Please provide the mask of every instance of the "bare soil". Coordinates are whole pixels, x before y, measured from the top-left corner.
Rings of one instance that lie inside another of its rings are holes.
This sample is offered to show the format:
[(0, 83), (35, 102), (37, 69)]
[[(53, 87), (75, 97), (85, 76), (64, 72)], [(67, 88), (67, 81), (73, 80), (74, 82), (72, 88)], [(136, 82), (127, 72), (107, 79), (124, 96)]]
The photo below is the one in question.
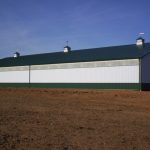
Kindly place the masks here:
[(14, 89), (8, 88), (6, 89), (0, 89), (0, 150), (150, 150), (150, 92), (106, 90), (90, 90), (68, 89)]

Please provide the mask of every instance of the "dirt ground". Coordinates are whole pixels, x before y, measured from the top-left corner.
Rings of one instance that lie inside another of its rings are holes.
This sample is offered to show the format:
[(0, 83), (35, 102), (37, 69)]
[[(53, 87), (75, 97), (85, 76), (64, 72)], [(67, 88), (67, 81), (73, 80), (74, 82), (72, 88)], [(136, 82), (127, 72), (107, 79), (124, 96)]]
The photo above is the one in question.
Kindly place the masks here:
[(89, 90), (67, 89), (0, 89), (0, 150), (150, 150), (150, 92), (128, 91), (106, 90)]

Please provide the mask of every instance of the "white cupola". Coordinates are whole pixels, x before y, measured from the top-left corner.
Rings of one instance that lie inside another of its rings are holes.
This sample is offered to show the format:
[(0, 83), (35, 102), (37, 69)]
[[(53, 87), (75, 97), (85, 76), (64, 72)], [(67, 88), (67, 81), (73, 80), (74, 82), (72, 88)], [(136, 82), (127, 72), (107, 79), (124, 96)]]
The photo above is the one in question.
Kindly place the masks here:
[(15, 52), (13, 55), (14, 58), (16, 58), (20, 56), (20, 53), (19, 52)]
[(71, 47), (68, 46), (68, 40), (67, 42), (66, 40), (67, 46), (64, 47), (64, 53), (67, 53), (71, 51)]
[(139, 46), (143, 46), (145, 41), (142, 37), (140, 37), (136, 39), (136, 45)]
[(64, 49), (64, 53), (67, 53), (71, 51), (71, 47), (67, 46), (65, 46)]

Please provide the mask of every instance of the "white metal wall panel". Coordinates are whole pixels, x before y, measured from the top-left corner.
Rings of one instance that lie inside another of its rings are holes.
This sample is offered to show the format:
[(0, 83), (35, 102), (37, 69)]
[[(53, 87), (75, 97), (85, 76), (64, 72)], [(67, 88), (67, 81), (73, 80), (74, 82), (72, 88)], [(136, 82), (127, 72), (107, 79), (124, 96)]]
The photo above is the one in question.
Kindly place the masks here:
[(58, 69), (40, 70), (32, 70), (31, 73), (31, 83), (139, 83), (139, 66), (137, 65), (135, 66), (123, 66), (105, 67), (87, 68), (82, 68), (64, 69)]
[(29, 81), (29, 71), (8, 71), (4, 72), (0, 72), (0, 83), (28, 83)]
[[(31, 66), (31, 74), (30, 72), (31, 80), (30, 78), (31, 83), (139, 83), (139, 60), (137, 59), (134, 59), (130, 60), (119, 60), (107, 61), (85, 62), (75, 63), (57, 64), (39, 65)], [(29, 66), (19, 66), (17, 67), (4, 67), (0, 68), (0, 83), (28, 83), (29, 81)]]
[(10, 71), (8, 72), (13, 71), (28, 71), (29, 70), (29, 66), (16, 66), (14, 67), (2, 67), (0, 68), (0, 72), (3, 72)]
[(119, 66), (134, 66), (139, 64), (139, 60), (137, 59), (128, 59), (124, 60), (116, 60), (104, 61), (100, 61), (86, 62), (82, 62), (70, 63), (54, 64), (37, 65), (35, 65), (31, 66), (31, 69), (34, 70), (41, 70), (56, 69), (65, 69), (80, 68), (88, 68), (103, 67)]

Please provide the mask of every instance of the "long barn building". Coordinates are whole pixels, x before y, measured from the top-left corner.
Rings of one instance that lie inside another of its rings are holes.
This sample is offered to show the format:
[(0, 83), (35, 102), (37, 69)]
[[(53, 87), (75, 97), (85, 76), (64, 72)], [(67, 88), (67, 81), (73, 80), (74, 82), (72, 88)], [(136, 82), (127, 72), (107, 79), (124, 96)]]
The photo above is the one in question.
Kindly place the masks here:
[(90, 88), (113, 89), (125, 89), (146, 90), (150, 90), (150, 43), (144, 43), (144, 39), (138, 38), (136, 44), (129, 45), (108, 47), (100, 48), (96, 48), (81, 50), (77, 50), (71, 51), (69, 46), (65, 47), (64, 51), (60, 52), (50, 53), (31, 55), (21, 56), (17, 53), (12, 57), (0, 59), (0, 87), (34, 87), (57, 88)]

